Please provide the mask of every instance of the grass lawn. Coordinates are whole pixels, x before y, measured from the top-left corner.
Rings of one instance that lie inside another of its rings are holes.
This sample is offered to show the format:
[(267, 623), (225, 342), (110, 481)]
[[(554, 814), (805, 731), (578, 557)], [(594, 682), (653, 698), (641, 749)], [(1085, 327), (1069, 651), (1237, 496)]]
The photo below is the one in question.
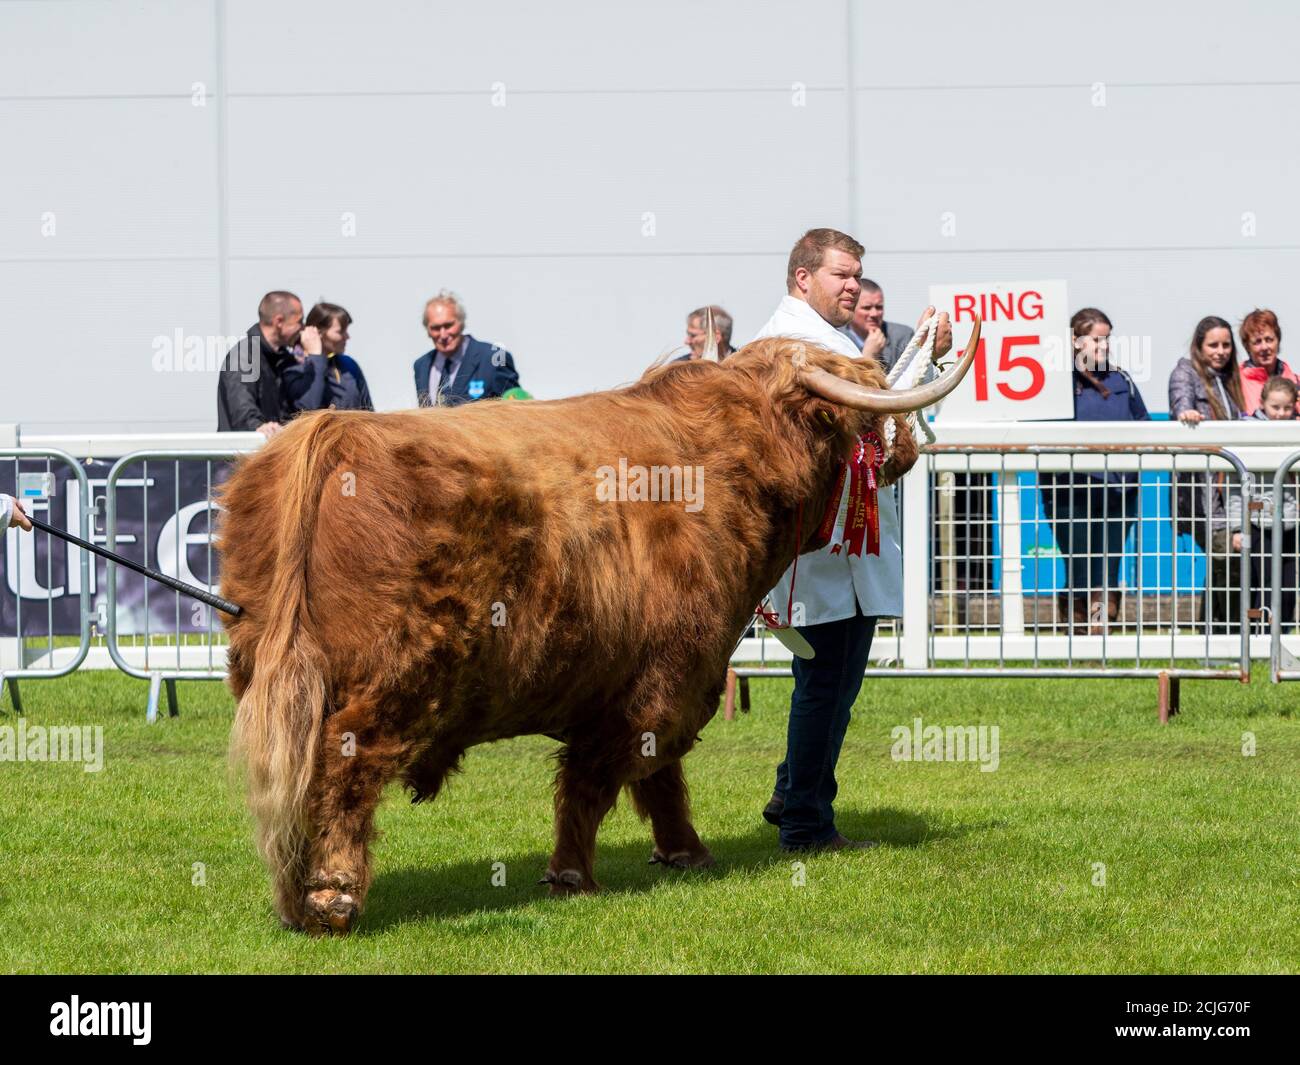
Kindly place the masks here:
[[(881, 839), (875, 851), (806, 857), (800, 866), (776, 849), (776, 832), (758, 817), (782, 751), (790, 680), (755, 680), (753, 712), (730, 724), (716, 717), (687, 761), (698, 828), (719, 861), (713, 870), (686, 873), (648, 866), (650, 836), (623, 798), (601, 831), (597, 871), (606, 891), (598, 896), (553, 900), (535, 883), (548, 859), (551, 828), (549, 739), (528, 738), (475, 749), (436, 804), (414, 808), (394, 786), (380, 812), (375, 882), (357, 932), (346, 940), (314, 940), (279, 930), (243, 808), (227, 782), (224, 759), (233, 701), (218, 684), (180, 684), (181, 717), (144, 723), (145, 684), (111, 672), (23, 684), (28, 725), (103, 725), (104, 768), (87, 774), (79, 764), (0, 762), (5, 808), (0, 833), (0, 970), (8, 972), (1299, 972), (1300, 952), (1300, 686), (1269, 686), (1261, 669), (1252, 684), (1185, 682), (1180, 716), (1164, 728), (1155, 721), (1155, 681), (867, 680), (840, 759), (838, 825), (846, 835)], [(929, 725), (998, 725), (1001, 762), (993, 773), (974, 763), (892, 761), (890, 730), (919, 716)], [(504, 865), (505, 886), (493, 886), (494, 862)], [(1244, 733), (1254, 735), (1254, 756), (1243, 756)]]

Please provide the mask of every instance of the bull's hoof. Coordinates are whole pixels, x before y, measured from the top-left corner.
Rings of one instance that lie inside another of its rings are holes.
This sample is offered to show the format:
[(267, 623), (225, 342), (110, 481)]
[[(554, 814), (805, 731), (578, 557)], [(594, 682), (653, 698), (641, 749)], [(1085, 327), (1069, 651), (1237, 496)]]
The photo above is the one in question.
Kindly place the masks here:
[(595, 893), (601, 889), (594, 881), (590, 880), (579, 870), (570, 868), (557, 871), (548, 869), (538, 884), (548, 884), (551, 895), (569, 895)]
[(303, 930), (314, 936), (329, 935), (348, 935), (360, 913), (360, 906), (352, 894), (332, 888), (327, 888), (309, 893), (306, 898), (306, 918)]
[(659, 864), (679, 869), (706, 868), (715, 865), (715, 860), (707, 848), (702, 846), (701, 850), (697, 852), (687, 851), (676, 851), (665, 855), (657, 846), (653, 851), (648, 864)]

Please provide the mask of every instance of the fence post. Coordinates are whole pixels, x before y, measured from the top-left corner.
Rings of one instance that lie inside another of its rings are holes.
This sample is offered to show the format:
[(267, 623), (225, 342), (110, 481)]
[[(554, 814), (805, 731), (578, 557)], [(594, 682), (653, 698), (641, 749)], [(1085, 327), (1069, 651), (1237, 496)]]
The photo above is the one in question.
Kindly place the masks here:
[(0, 701), (2, 701), (5, 688), (9, 690), (15, 713), (20, 716), (24, 714), (17, 678), (13, 677), (7, 677), (0, 671)]
[(903, 511), (905, 527), (911, 534), (912, 550), (903, 550), (903, 610), (902, 653), (904, 668), (923, 669), (928, 665), (929, 614), (929, 581), (931, 529), (930, 516), (930, 488), (932, 461), (923, 451), (920, 460), (903, 479)]
[[(13, 655), (7, 657), (0, 646), (0, 702), (7, 686), (17, 714), (24, 713), (18, 679), (62, 677), (74, 672), (84, 663), (90, 648), (90, 586), (94, 570), (90, 553), (71, 545), (66, 545), (65, 589), (71, 599), (74, 581), (77, 586), (77, 650), (65, 664), (59, 666), (53, 619), (54, 596), (50, 592), (51, 580), (45, 590), (46, 633), (48, 668), (32, 668), (33, 658), (26, 649), (23, 619), (23, 551), (29, 552), (35, 566), (37, 535), (49, 536), (44, 533), (30, 533), (23, 539), (0, 537), (0, 555), (7, 565), (15, 564), (16, 574), (9, 574), (9, 588), (15, 592), (14, 636), (0, 636), (0, 642), (13, 640)], [(13, 463), (16, 494), (34, 506), (44, 505), (56, 528), (64, 523), (54, 520), (53, 503), (56, 498), (66, 498), (65, 511), (68, 522), (82, 539), (89, 540), (92, 534), (89, 528), (89, 488), (84, 466), (67, 452), (50, 448), (7, 447), (0, 450), (0, 460)], [(54, 462), (68, 467), (72, 474), (64, 486), (65, 497), (51, 495), (48, 483), (43, 486), (40, 495), (30, 493), (23, 496), (21, 463), (41, 460), (45, 463), (45, 478), (52, 478)], [(46, 556), (47, 573), (53, 567), (53, 547), (51, 543)]]
[[(150, 660), (150, 613), (145, 609), (145, 636), (143, 665), (138, 667), (128, 662), (119, 643), (117, 608), (117, 566), (110, 562), (107, 571), (107, 648), (112, 661), (124, 674), (150, 682), (146, 714), (148, 722), (156, 721), (165, 684), (169, 716), (179, 716), (176, 680), (224, 680), (225, 668), (216, 664), (213, 652), (219, 648), (209, 612), (206, 644), (196, 645), (208, 652), (207, 668), (188, 668), (183, 658), (186, 642), (181, 627), (179, 606), (173, 633), (175, 640), (175, 666), (160, 668)], [(138, 464), (143, 466), (143, 488), (149, 491), (148, 462), (170, 463), (172, 467), (175, 515), (181, 514), (180, 496), (181, 462), (201, 462), (206, 463), (207, 499), (210, 522), (212, 513), (213, 464), (234, 459), (244, 452), (206, 450), (138, 451), (120, 457), (109, 471), (105, 487), (107, 515), (106, 533), (109, 549), (116, 550), (119, 508), (118, 492), (124, 470)], [(144, 537), (148, 540), (150, 529), (147, 502), (142, 505)], [(184, 547), (177, 531), (175, 565), (179, 571)], [(209, 582), (212, 577), (211, 532), (209, 527), (208, 542)], [(226, 648), (220, 644), (223, 656)]]
[[(1282, 544), (1284, 525), (1283, 495), (1287, 478), (1300, 458), (1300, 451), (1295, 451), (1286, 457), (1280, 465), (1273, 478), (1273, 491), (1274, 509), (1272, 531), (1270, 596), (1271, 604), (1270, 633), (1270, 676), (1274, 684), (1284, 681), (1281, 640), (1282, 634)], [(1293, 623), (1295, 619), (1287, 619)]]

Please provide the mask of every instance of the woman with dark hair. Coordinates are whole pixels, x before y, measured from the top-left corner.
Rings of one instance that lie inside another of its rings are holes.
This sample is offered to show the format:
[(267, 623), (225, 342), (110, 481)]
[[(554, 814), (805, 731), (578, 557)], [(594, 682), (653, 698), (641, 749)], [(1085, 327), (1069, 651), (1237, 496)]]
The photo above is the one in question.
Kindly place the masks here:
[(1179, 360), (1170, 376), (1169, 385), (1169, 415), (1188, 425), (1194, 425), (1205, 419), (1220, 420), (1236, 419), (1243, 415), (1245, 405), (1237, 368), (1236, 347), (1229, 323), (1218, 316), (1207, 316), (1198, 323), (1188, 356)]
[(1254, 416), (1261, 407), (1261, 396), (1266, 382), (1276, 375), (1295, 383), (1300, 382), (1296, 374), (1280, 357), (1281, 329), (1276, 314), (1269, 309), (1256, 309), (1245, 317), (1240, 327), (1240, 335), (1246, 359), (1239, 367), (1244, 402), (1243, 416)]
[[(1230, 632), (1239, 630), (1240, 578), (1238, 557), (1232, 553), (1228, 527), (1225, 478), (1223, 474), (1193, 475), (1177, 475), (1176, 502), (1178, 532), (1189, 532), (1206, 556), (1207, 591), (1200, 604), (1201, 621), (1208, 617), (1215, 632)], [(1230, 324), (1218, 316), (1206, 316), (1196, 326), (1188, 356), (1179, 360), (1169, 378), (1170, 416), (1191, 427), (1205, 420), (1232, 420), (1242, 417), (1245, 405), (1237, 364), (1236, 347)]]
[[(1125, 538), (1138, 516), (1139, 491), (1136, 473), (1049, 473), (1040, 480), (1043, 503), (1066, 568), (1066, 592), (1058, 596), (1058, 618), (1063, 622), (1088, 626), (1093, 635), (1104, 633), (1107, 623), (1119, 619), (1121, 603), (1119, 582)], [(1138, 389), (1127, 373), (1109, 363), (1109, 347), (1112, 325), (1107, 315), (1095, 308), (1082, 308), (1070, 320), (1074, 351), (1073, 385), (1076, 421), (1113, 421), (1146, 420), (1150, 417)]]
[(320, 353), (304, 355), (297, 365), (286, 368), (282, 375), (282, 388), (286, 404), (295, 412), (320, 409), (361, 410), (373, 411), (374, 407), (363, 372), (356, 360), (345, 354), (351, 317), (342, 306), (326, 302), (317, 302), (305, 318), (304, 337), (318, 337)]

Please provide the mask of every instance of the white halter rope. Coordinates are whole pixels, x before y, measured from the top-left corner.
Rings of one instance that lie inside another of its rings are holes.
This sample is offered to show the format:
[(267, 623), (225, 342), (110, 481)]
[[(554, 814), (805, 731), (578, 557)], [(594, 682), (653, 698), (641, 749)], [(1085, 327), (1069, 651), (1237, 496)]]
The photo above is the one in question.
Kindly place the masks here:
[[(921, 324), (887, 376), (887, 385), (892, 389), (907, 389), (917, 386), (932, 363), (936, 337), (937, 313), (926, 318)], [(914, 411), (907, 415), (907, 421), (915, 436), (916, 426), (920, 426), (928, 442), (933, 443), (936, 437), (923, 416), (923, 411)], [(895, 428), (894, 420), (890, 418), (885, 423), (886, 447), (893, 448)]]

